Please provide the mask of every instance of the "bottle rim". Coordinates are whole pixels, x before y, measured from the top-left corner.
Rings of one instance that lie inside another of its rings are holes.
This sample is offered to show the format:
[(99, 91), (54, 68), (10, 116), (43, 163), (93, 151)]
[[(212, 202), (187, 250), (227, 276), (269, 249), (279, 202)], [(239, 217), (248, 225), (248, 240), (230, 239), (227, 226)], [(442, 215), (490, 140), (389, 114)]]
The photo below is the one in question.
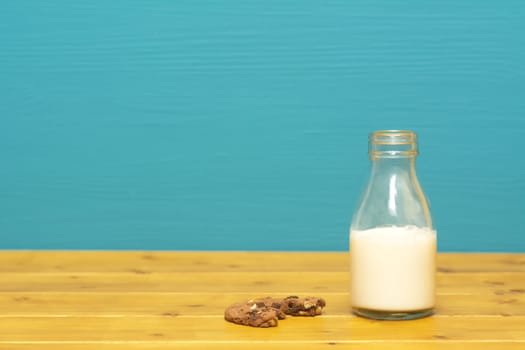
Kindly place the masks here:
[(417, 144), (417, 135), (414, 131), (410, 130), (400, 130), (394, 129), (390, 130), (386, 129), (384, 130), (377, 130), (369, 133), (369, 143), (374, 144), (400, 145), (407, 144)]
[(384, 158), (404, 158), (417, 156), (418, 152), (417, 135), (414, 131), (408, 130), (400, 130), (395, 129), (391, 130), (378, 130), (374, 131), (369, 134), (369, 154), (371, 159)]

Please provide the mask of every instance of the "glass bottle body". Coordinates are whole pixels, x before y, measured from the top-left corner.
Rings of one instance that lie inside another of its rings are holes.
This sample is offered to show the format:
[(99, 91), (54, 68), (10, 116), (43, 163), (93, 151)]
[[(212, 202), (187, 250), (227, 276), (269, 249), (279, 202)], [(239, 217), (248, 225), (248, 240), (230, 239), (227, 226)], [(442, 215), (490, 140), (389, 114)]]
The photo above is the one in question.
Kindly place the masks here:
[(412, 319), (432, 314), (435, 306), (435, 281), (436, 235), (427, 201), (417, 178), (415, 168), (415, 158), (417, 154), (417, 142), (415, 133), (410, 131), (386, 130), (371, 133), (369, 151), (372, 162), (370, 178), (358, 207), (353, 217), (350, 230), (351, 300), (353, 312), (362, 316), (379, 319)]

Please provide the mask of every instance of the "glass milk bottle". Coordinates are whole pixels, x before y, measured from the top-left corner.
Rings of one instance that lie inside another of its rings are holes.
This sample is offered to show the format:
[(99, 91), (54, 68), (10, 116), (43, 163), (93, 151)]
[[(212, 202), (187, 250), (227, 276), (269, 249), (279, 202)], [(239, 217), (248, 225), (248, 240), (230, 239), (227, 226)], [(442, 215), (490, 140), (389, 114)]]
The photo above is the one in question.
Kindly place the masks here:
[(369, 134), (369, 154), (371, 161), (371, 174), (360, 203), (353, 217), (350, 229), (350, 282), (352, 311), (357, 315), (377, 319), (411, 319), (427, 316), (433, 313), (435, 304), (436, 234), (426, 198), (418, 181), (415, 169), (415, 159), (418, 153), (416, 132), (406, 130), (379, 130)]

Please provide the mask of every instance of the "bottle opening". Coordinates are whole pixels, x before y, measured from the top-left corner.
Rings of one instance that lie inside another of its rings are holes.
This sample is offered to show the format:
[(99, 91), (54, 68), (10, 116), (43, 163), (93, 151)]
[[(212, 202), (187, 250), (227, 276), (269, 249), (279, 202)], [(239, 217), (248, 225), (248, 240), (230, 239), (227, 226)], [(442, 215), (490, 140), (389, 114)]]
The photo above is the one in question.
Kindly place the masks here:
[(414, 131), (408, 130), (378, 130), (370, 133), (369, 136), (369, 154), (372, 159), (379, 158), (397, 158), (414, 157), (418, 155), (417, 135)]

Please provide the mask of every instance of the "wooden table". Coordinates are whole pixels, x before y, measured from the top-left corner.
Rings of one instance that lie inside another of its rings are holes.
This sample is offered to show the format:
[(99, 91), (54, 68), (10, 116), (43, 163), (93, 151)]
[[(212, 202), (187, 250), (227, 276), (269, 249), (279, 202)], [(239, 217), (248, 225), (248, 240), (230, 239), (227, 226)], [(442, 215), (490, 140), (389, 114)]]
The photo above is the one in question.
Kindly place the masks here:
[[(344, 253), (284, 252), (196, 252), (2, 251), (0, 255), (0, 349), (82, 350), (129, 349), (337, 349), (347, 348), (370, 349), (525, 349), (525, 254), (474, 254), (440, 253), (438, 259), (438, 313), (433, 317), (410, 321), (374, 321), (350, 315), (349, 296), (348, 255)], [(223, 320), (223, 309), (231, 303), (259, 296), (284, 296), (291, 295), (321, 295), (327, 302), (324, 315), (313, 318), (290, 317), (280, 322), (277, 328), (261, 329), (234, 325)]]

